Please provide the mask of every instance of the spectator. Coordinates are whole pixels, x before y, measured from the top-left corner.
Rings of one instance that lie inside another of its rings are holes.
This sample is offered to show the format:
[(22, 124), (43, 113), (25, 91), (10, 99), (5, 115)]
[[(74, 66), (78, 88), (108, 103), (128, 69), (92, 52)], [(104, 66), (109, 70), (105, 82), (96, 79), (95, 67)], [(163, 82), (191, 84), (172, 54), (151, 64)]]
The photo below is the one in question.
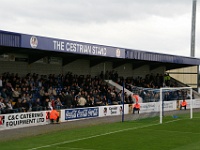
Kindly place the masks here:
[(41, 105), (40, 98), (37, 98), (36, 100), (32, 102), (32, 111), (39, 111), (43, 110)]
[(44, 107), (49, 105), (46, 104), (47, 98), (49, 102), (50, 100), (50, 98), (48, 92), (45, 92), (43, 97), (41, 98), (41, 102)]
[(45, 95), (45, 91), (43, 86), (42, 86), (39, 92), (40, 97), (43, 97)]
[(14, 88), (16, 89), (12, 89), (12, 96), (14, 100), (14, 102), (17, 102), (18, 97), (19, 99), (20, 93), (21, 92), (19, 92), (17, 87)]
[(64, 106), (68, 105), (66, 104), (67, 102), (67, 97), (65, 91), (63, 90), (58, 97), (59, 97), (61, 102)]
[(124, 92), (124, 102), (125, 104), (129, 104), (129, 97), (127, 93), (128, 92)]
[(95, 105), (94, 101), (94, 97), (89, 95), (87, 97), (87, 106), (90, 107), (94, 107)]
[(21, 98), (18, 98), (17, 101), (13, 107), (13, 108), (17, 110), (17, 112), (22, 112), (23, 111), (22, 108), (22, 102)]
[(49, 110), (53, 110), (53, 107), (55, 107), (55, 102), (54, 98), (50, 98), (50, 102), (49, 100), (48, 107), (51, 109)]
[(108, 105), (108, 103), (107, 99), (105, 95), (104, 95), (101, 97), (102, 101), (102, 102), (104, 106), (107, 105)]
[(10, 99), (6, 104), (6, 112), (9, 113), (17, 113), (18, 112), (17, 109), (13, 109), (13, 101)]
[(52, 100), (51, 100), (47, 97), (45, 100), (44, 105), (43, 106), (44, 110), (52, 110), (53, 109), (52, 104)]
[(48, 94), (50, 97), (51, 98), (55, 98), (57, 95), (57, 93), (55, 89), (51, 86), (50, 87), (48, 90)]
[(119, 104), (123, 103), (122, 102), (122, 98), (123, 98), (122, 94), (122, 90), (119, 90), (121, 91), (117, 93), (116, 96), (116, 100), (118, 103)]
[(109, 106), (111, 103), (112, 105), (112, 96), (111, 91), (112, 90), (108, 89), (106, 94), (106, 98), (107, 98)]
[(1, 94), (1, 97), (5, 99), (8, 98), (7, 91), (6, 87), (5, 89), (4, 87), (1, 91), (0, 96)]
[(85, 98), (82, 96), (81, 95), (79, 99), (78, 97), (78, 107), (84, 107), (85, 106), (87, 102)]
[(26, 99), (23, 99), (21, 104), (22, 106), (22, 111), (24, 112), (28, 112), (30, 107), (29, 108), (29, 104)]
[(62, 103), (61, 102), (59, 97), (57, 97), (55, 101), (55, 108), (58, 110), (63, 108), (64, 107)]
[(0, 98), (0, 114), (5, 114), (6, 112), (6, 106), (4, 102), (4, 100), (1, 96)]
[(70, 91), (67, 95), (66, 93), (66, 103), (65, 101), (66, 108), (71, 108), (72, 106), (73, 97)]
[(74, 98), (73, 99), (72, 104), (72, 108), (77, 108), (78, 106), (78, 99), (80, 98), (76, 97)]
[(103, 106), (104, 105), (100, 96), (98, 95), (97, 95), (94, 100), (95, 104), (95, 106)]

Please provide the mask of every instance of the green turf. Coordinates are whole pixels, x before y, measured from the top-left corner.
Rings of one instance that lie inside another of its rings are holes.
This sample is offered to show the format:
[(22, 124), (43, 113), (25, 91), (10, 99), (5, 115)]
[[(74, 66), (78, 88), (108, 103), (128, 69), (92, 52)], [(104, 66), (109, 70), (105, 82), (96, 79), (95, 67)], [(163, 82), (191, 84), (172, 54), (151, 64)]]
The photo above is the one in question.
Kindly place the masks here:
[(13, 141), (4, 142), (0, 142), (0, 150), (23, 150), (27, 149), (50, 150), (111, 150), (131, 150), (135, 149), (144, 150), (200, 150), (200, 117), (200, 113), (195, 114), (193, 119), (189, 119), (188, 115), (179, 115), (178, 118), (173, 118), (172, 116), (164, 117), (163, 120), (163, 124), (159, 124), (159, 117), (145, 119), (141, 119), (136, 121), (130, 121), (108, 124), (103, 124), (95, 126), (91, 126), (87, 128), (82, 128), (62, 131), (31, 137), (26, 138)]

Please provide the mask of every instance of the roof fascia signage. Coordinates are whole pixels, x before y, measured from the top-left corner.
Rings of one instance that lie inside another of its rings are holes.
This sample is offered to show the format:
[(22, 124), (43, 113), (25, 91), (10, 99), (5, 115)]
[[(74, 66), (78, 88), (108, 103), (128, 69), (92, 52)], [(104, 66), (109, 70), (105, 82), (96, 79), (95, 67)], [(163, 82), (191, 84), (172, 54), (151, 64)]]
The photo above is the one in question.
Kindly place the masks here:
[(91, 55), (108, 57), (125, 58), (125, 49), (114, 47), (86, 43), (73, 41), (67, 40), (58, 39), (42, 37), (38, 36), (34, 36), (22, 34), (21, 39), (21, 47), (25, 48), (36, 49), (52, 51), (61, 52), (71, 53), (78, 54)]

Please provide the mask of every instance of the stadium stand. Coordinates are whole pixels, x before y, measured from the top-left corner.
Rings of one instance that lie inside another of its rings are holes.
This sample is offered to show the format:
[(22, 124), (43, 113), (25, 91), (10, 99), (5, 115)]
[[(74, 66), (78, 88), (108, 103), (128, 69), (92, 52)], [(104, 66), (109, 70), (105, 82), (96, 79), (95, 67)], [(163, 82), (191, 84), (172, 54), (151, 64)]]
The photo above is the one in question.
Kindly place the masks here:
[[(171, 55), (117, 47), (101, 45), (63, 39), (59, 39), (18, 33), (0, 30), (0, 64), (1, 70), (0, 74), (1, 113), (15, 112), (7, 110), (7, 104), (10, 100), (9, 106), (19, 112), (28, 111), (47, 110), (56, 107), (60, 109), (67, 108), (74, 108), (83, 106), (79, 99), (86, 99), (87, 103), (84, 104), (84, 107), (121, 104), (123, 99), (125, 103), (131, 104), (133, 101), (131, 94), (135, 93), (139, 95), (143, 102), (150, 102), (159, 100), (158, 88), (166, 86), (183, 86), (174, 82), (167, 72), (171, 74), (172, 69), (178, 69), (187, 68), (179, 71), (179, 75), (185, 75), (185, 71), (189, 77), (186, 79), (193, 79), (183, 82), (194, 88), (198, 87), (197, 77), (199, 73), (199, 69), (200, 59), (196, 58)], [(172, 97), (171, 95), (166, 97), (168, 101)], [(125, 92), (121, 92), (124, 84)], [(173, 71), (175, 76), (177, 71)]]
[[(69, 72), (65, 75), (59, 74), (58, 75), (52, 74), (47, 75), (29, 74), (21, 77), (17, 74), (7, 72), (2, 74), (1, 77), (3, 85), (0, 92), (1, 96), (0, 105), (0, 113), (4, 114), (6, 113), (25, 112), (30, 111), (51, 110), (54, 106), (58, 109), (73, 108), (80, 107), (80, 99), (84, 98), (86, 102), (83, 107), (100, 106), (109, 105), (113, 105), (122, 104), (123, 96), (122, 89), (123, 83), (125, 80), (124, 103), (129, 104), (135, 103), (132, 94), (138, 94), (141, 98), (141, 102), (152, 102), (159, 101), (159, 93), (157, 88), (162, 86), (160, 85), (165, 85), (162, 74), (157, 74), (156, 76), (150, 75), (146, 75), (145, 78), (140, 77), (134, 78), (129, 77), (125, 79), (122, 77), (118, 77), (118, 74), (112, 70), (112, 71), (106, 73), (105, 78), (101, 72), (99, 76), (91, 77), (91, 75), (79, 75)], [(185, 91), (169, 91), (165, 96), (166, 101), (172, 100), (184, 97), (189, 97)], [(176, 86), (174, 82), (170, 82), (170, 87)]]

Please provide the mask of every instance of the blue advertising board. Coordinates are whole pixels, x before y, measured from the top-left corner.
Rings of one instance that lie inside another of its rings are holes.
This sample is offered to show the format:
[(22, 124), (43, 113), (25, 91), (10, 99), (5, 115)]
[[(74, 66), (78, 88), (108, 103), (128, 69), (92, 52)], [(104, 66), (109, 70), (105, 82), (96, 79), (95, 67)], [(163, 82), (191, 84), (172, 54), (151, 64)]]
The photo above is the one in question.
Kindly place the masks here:
[(80, 42), (67, 40), (58, 39), (43, 37), (38, 36), (34, 36), (22, 34), (21, 37), (21, 47), (25, 48), (36, 49), (52, 51), (61, 52), (72, 53), (77, 54), (92, 55), (99, 56), (110, 57), (125, 58), (125, 49), (121, 49), (121, 48), (107, 46), (94, 44)]
[(65, 110), (65, 120), (72, 120), (76, 119), (87, 118), (98, 117), (99, 115), (99, 108), (97, 107), (94, 107), (90, 108), (83, 108), (69, 109)]

